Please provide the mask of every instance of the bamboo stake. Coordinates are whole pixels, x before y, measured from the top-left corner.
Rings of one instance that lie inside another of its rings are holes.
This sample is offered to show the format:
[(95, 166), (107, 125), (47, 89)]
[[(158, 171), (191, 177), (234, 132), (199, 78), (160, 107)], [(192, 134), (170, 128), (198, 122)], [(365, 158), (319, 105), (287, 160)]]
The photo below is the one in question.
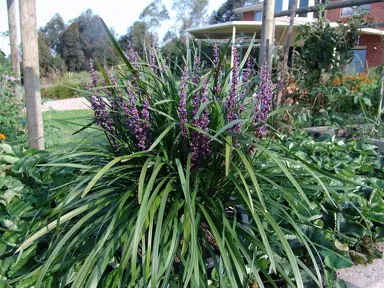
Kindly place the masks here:
[(286, 74), (288, 70), (288, 61), (290, 45), (291, 40), (291, 36), (293, 32), (294, 20), (295, 20), (297, 5), (297, 0), (293, 0), (293, 5), (291, 10), (290, 21), (287, 34), (285, 49), (284, 53), (283, 66), (282, 68), (280, 80), (278, 92), (276, 104), (276, 108), (280, 106), (281, 102), (284, 85), (286, 78)]

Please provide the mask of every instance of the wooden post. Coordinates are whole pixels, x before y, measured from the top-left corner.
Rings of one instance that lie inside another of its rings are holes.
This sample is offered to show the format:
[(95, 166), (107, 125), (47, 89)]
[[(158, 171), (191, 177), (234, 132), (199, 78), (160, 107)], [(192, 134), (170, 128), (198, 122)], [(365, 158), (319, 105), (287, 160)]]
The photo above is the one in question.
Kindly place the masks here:
[(284, 53), (283, 65), (281, 73), (281, 75), (278, 92), (277, 96), (276, 107), (277, 107), (281, 104), (282, 94), (286, 77), (286, 76), (288, 69), (288, 64), (289, 52), (291, 43), (291, 36), (293, 32), (294, 20), (295, 20), (297, 5), (297, 0), (293, 0), (293, 4), (291, 12), (291, 16), (287, 34), (286, 43)]
[(13, 71), (13, 76), (19, 79), (20, 81), (20, 69), (19, 54), (17, 36), (17, 31), (16, 10), (16, 1), (14, 0), (7, 0), (8, 15), (9, 33), (10, 42), (11, 56), (11, 63)]
[[(232, 30), (232, 46), (236, 45), (236, 27), (237, 26), (233, 25)], [(231, 59), (230, 68), (233, 68), (234, 61), (232, 51), (231, 49)], [(232, 72), (231, 75), (230, 77), (232, 77)]]
[(269, 0), (263, 2), (263, 11), (262, 26), (261, 37), (259, 57), (259, 65), (260, 67), (266, 63), (267, 63), (269, 70), (273, 69), (272, 68), (272, 54), (274, 42), (274, 18), (275, 0)]
[(379, 118), (378, 120), (380, 124), (381, 120), (380, 122), (382, 115), (383, 111), (382, 113), (383, 106), (384, 90), (384, 71), (382, 71), (381, 85), (380, 96), (378, 112), (378, 117)]
[(38, 47), (36, 19), (36, 5), (35, 0), (20, 0), (20, 16), (21, 30), (22, 50), (23, 70), (25, 95), (27, 115), (27, 120), (29, 144), (31, 148), (42, 150), (44, 149), (44, 142), (43, 123), (41, 107), (40, 82)]

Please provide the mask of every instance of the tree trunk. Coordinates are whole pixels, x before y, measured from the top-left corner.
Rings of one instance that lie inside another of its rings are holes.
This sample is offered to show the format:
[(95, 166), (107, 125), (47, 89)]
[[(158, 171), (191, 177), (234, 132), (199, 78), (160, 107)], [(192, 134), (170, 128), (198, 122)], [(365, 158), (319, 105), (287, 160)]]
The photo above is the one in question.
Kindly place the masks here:
[(11, 56), (11, 63), (13, 71), (13, 76), (19, 79), (20, 82), (20, 70), (19, 53), (18, 49), (17, 32), (16, 8), (16, 1), (14, 0), (7, 0), (8, 15), (9, 33), (10, 42)]
[(20, 0), (20, 16), (21, 28), (22, 50), (23, 69), (25, 97), (26, 103), (28, 133), (29, 143), (30, 147), (35, 149), (44, 150), (44, 142), (43, 123), (41, 107), (40, 82), (38, 47), (36, 20), (36, 5), (35, 0)]

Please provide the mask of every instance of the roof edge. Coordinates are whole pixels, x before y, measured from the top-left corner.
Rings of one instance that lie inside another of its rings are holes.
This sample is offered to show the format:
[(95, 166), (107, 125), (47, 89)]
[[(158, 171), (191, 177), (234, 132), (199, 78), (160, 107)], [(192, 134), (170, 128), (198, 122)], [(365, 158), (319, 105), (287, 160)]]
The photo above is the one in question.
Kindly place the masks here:
[(233, 10), (236, 13), (242, 13), (252, 11), (256, 11), (261, 10), (258, 8), (263, 8), (263, 2), (260, 3), (237, 8)]

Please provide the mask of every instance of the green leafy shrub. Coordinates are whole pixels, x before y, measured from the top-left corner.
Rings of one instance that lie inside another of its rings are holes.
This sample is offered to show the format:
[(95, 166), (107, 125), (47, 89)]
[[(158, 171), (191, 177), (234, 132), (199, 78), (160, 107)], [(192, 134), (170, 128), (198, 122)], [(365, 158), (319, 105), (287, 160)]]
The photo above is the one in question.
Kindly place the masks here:
[(76, 82), (68, 81), (70, 82), (64, 82), (59, 84), (55, 84), (48, 86), (42, 87), (41, 90), (41, 94), (42, 98), (49, 99), (66, 99), (80, 97), (79, 92), (79, 91), (73, 88), (84, 89), (86, 88), (86, 81), (82, 81)]
[[(86, 84), (91, 81), (89, 73), (85, 72), (81, 72), (75, 73), (71, 72), (67, 72), (60, 76), (54, 75), (52, 77), (43, 79), (43, 84), (41, 88), (41, 94), (42, 98), (49, 99), (65, 99), (72, 98), (81, 97), (81, 90), (86, 89)], [(97, 73), (98, 78), (101, 78), (101, 74)]]
[(20, 88), (16, 86), (18, 79), (14, 78), (11, 73), (11, 70), (7, 64), (0, 63), (0, 133), (6, 136), (8, 142), (13, 142), (19, 140), (24, 133), (25, 129), (25, 117), (23, 109), (22, 96), (18, 94), (21, 93)]
[(337, 27), (331, 27), (330, 22), (325, 18), (320, 18), (317, 22), (299, 26), (299, 33), (296, 42), (301, 41), (305, 42), (299, 50), (299, 55), (295, 61), (295, 65), (299, 65), (300, 69), (296, 70), (296, 76), (299, 81), (304, 81), (307, 88), (316, 87), (321, 82), (325, 75), (329, 74), (332, 78), (338, 73), (340, 68), (350, 63), (353, 58), (353, 49), (355, 46), (360, 32), (359, 31), (367, 22), (373, 20), (366, 17), (366, 11), (361, 11), (349, 17), (340, 20)]

